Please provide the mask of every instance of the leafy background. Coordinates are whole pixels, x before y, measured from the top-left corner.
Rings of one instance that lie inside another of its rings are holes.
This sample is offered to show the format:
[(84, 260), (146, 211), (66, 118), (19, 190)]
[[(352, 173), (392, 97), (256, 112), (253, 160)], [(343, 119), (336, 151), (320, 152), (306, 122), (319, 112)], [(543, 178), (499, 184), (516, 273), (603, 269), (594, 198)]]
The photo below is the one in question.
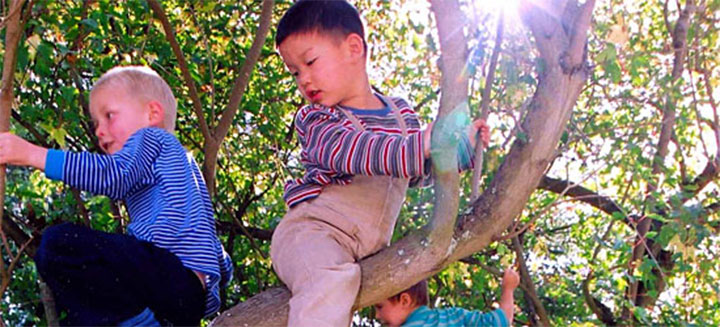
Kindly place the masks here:
[[(516, 325), (541, 324), (543, 312), (552, 324), (577, 326), (607, 324), (606, 313), (618, 324), (720, 324), (718, 277), (718, 146), (720, 135), (717, 109), (720, 83), (718, 28), (720, 1), (611, 1), (596, 3), (587, 51), (595, 70), (582, 93), (546, 177), (516, 221), (517, 238), (499, 241), (430, 278), (432, 303), (442, 306), (458, 306), (487, 311), (495, 307), (499, 296), (499, 271), (513, 263), (524, 265), (523, 287), (516, 291)], [(18, 52), (11, 131), (41, 145), (78, 151), (98, 151), (87, 114), (87, 94), (94, 80), (114, 65), (149, 65), (167, 80), (179, 101), (177, 136), (199, 162), (207, 161), (200, 119), (215, 125), (228, 110), (230, 94), (258, 29), (262, 1), (161, 1), (198, 92), (203, 118), (195, 114), (191, 93), (158, 17), (146, 1), (38, 1), (26, 2), (22, 11), (24, 26)], [(234, 281), (223, 291), (224, 309), (279, 283), (269, 260), (269, 236), (285, 212), (281, 189), (286, 179), (301, 173), (293, 131), (293, 112), (304, 103), (273, 44), (274, 27), (291, 1), (277, 1), (273, 8), (272, 25), (228, 133), (219, 146), (213, 193), (219, 235), (235, 264)], [(9, 239), (3, 253), (4, 267), (17, 260), (0, 303), (3, 323), (9, 326), (48, 324), (37, 276), (31, 257), (43, 227), (70, 220), (104, 230), (122, 232), (129, 219), (122, 205), (48, 181), (40, 171), (10, 166), (8, 170), (3, 230)], [(458, 25), (472, 41), (467, 71), (471, 78), (470, 100), (477, 116), (482, 87), (491, 82), (490, 115), (492, 141), (484, 159), (484, 186), (492, 179), (513, 139), (526, 137), (519, 125), (543, 69), (531, 36), (513, 10), (504, 11), (501, 50), (494, 79), (486, 80), (502, 7), (491, 0), (461, 1), (467, 16), (458, 18)], [(363, 15), (368, 30), (370, 81), (380, 92), (408, 97), (425, 123), (431, 121), (437, 111), (440, 78), (437, 34), (428, 2), (417, 0), (372, 1), (353, 1)], [(395, 240), (425, 224), (432, 211), (433, 189), (411, 189), (395, 230)], [(655, 165), (661, 129), (669, 107), (676, 113), (668, 155)], [(674, 53), (674, 30), (682, 11), (692, 7), (687, 26), (686, 53)], [(356, 315), (354, 324), (372, 327), (374, 314), (369, 307)], [(468, 207), (469, 176), (464, 176), (460, 208)], [(556, 187), (569, 180), (589, 193), (576, 195), (577, 188)], [(640, 295), (628, 295), (632, 283), (642, 284)], [(651, 222), (648, 233), (637, 233), (642, 220)], [(633, 251), (647, 246), (651, 255), (633, 256)], [(678, 62), (685, 68), (678, 77), (671, 72)], [(612, 211), (592, 199), (614, 204)], [(1, 10), (7, 16), (9, 4), (3, 1)], [(29, 244), (17, 258), (17, 251), (29, 240)]]

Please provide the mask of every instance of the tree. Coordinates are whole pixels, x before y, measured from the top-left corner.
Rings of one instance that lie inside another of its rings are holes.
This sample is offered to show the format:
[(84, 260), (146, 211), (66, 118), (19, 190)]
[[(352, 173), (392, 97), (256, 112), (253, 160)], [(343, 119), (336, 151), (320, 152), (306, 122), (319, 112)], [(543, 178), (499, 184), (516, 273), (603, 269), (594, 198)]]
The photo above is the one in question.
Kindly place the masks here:
[[(523, 24), (509, 11), (501, 12), (497, 1), (434, 1), (432, 12), (426, 2), (413, 0), (384, 1), (354, 0), (367, 22), (373, 84), (384, 93), (406, 94), (424, 119), (445, 114), (467, 95), (458, 71), (463, 66), (468, 80), (471, 115), (488, 117), (494, 137), (482, 160), (481, 197), (470, 202), (471, 176), (441, 171), (434, 189), (411, 189), (391, 247), (363, 261), (363, 285), (356, 306), (366, 306), (429, 275), (433, 301), (484, 310), (491, 308), (501, 266), (517, 261), (522, 278), (517, 321), (537, 325), (719, 323), (717, 290), (718, 176), (720, 131), (717, 108), (719, 2), (714, 0), (654, 1), (550, 1), (543, 5), (528, 1), (520, 8)], [(292, 114), (303, 103), (268, 37), (290, 1), (249, 1), (52, 1), (2, 2), (4, 33), (2, 99), (11, 95), (2, 108), (11, 108), (10, 130), (45, 146), (94, 151), (98, 150), (87, 116), (87, 89), (100, 74), (117, 64), (148, 64), (168, 80), (179, 101), (178, 137), (203, 165), (206, 179), (212, 183), (218, 231), (236, 265), (235, 279), (223, 296), (229, 309), (212, 324), (272, 325), (283, 320), (287, 295), (272, 272), (267, 255), (270, 234), (285, 210), (281, 197), (283, 181), (299, 172), (292, 132)], [(2, 229), (4, 235), (3, 256), (9, 283), (0, 305), (5, 323), (11, 325), (52, 323), (52, 313), (44, 313), (31, 256), (44, 227), (62, 221), (75, 221), (106, 231), (122, 231), (128, 219), (122, 206), (45, 180), (40, 173), (9, 166)], [(19, 7), (17, 64), (12, 65), (11, 18)], [(358, 325), (372, 325), (367, 308), (358, 315)], [(259, 310), (269, 305), (276, 316)], [(448, 38), (447, 29), (463, 30)], [(435, 135), (434, 145), (445, 140)]]

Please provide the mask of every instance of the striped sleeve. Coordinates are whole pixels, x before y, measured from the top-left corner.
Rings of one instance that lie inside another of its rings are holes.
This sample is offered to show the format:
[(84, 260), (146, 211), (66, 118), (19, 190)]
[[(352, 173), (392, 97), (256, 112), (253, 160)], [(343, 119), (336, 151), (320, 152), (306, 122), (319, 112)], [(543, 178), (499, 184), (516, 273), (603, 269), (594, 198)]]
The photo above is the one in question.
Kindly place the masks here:
[(497, 309), (490, 312), (484, 313), (477, 311), (468, 311), (465, 317), (465, 322), (464, 326), (479, 326), (506, 327), (508, 326), (508, 322), (503, 311), (501, 309)]
[(406, 137), (401, 135), (386, 133), (376, 133), (356, 130), (348, 119), (341, 117), (339, 113), (331, 114), (332, 109), (316, 106), (306, 106), (298, 112), (296, 119), (296, 130), (303, 148), (303, 161), (331, 172), (353, 175), (384, 175), (402, 178), (422, 176), (424, 169), (423, 143), (421, 133), (411, 133)]
[(154, 183), (152, 172), (155, 160), (160, 152), (161, 144), (155, 134), (162, 131), (158, 129), (141, 129), (128, 138), (123, 148), (113, 155), (107, 155), (84, 152), (65, 152), (62, 181), (71, 186), (97, 194), (105, 195), (114, 199), (122, 199), (132, 190), (140, 186)]

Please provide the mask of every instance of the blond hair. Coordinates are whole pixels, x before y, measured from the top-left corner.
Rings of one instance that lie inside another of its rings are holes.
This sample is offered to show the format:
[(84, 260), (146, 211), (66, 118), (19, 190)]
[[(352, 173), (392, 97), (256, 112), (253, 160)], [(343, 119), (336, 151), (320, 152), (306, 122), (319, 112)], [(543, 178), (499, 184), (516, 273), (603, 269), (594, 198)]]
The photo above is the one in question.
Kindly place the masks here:
[(138, 97), (144, 101), (156, 100), (164, 107), (163, 128), (173, 134), (175, 126), (177, 107), (177, 102), (169, 86), (162, 77), (149, 67), (143, 66), (123, 66), (121, 67), (114, 67), (102, 75), (95, 83), (92, 88), (91, 94), (107, 86), (119, 86), (124, 87), (126, 92), (134, 97)]

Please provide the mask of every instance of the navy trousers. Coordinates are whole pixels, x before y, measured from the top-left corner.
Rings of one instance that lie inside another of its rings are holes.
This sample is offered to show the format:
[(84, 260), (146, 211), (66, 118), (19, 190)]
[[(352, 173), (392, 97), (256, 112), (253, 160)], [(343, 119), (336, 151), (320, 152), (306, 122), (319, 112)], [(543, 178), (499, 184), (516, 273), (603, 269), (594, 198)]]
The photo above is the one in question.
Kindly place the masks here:
[(193, 271), (183, 266), (177, 256), (148, 242), (139, 240), (132, 236), (96, 231), (83, 226), (66, 223), (47, 228), (43, 234), (40, 246), (34, 258), (39, 274), (52, 290), (62, 326), (100, 326), (115, 325), (140, 313), (146, 308), (150, 308), (162, 325), (197, 326), (205, 312), (205, 292), (200, 281)]

